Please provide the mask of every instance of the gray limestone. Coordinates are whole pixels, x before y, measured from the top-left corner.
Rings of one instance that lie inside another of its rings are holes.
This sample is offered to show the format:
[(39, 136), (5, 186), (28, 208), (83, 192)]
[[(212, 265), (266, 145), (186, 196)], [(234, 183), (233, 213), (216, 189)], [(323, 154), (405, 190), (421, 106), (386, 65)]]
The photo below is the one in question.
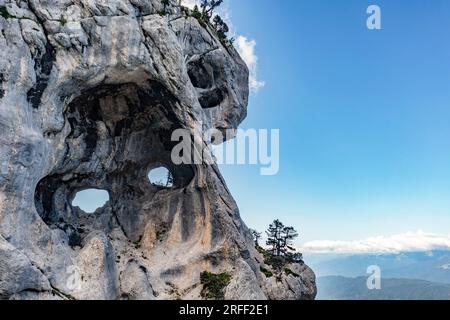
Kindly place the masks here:
[[(161, 0), (0, 0), (0, 5), (8, 14), (0, 17), (0, 299), (200, 299), (200, 275), (201, 271), (230, 272), (232, 280), (226, 291), (226, 299), (313, 299), (315, 295), (314, 273), (304, 265), (293, 266), (301, 277), (285, 276), (282, 281), (266, 278), (260, 271), (261, 258), (216, 165), (176, 165), (171, 162), (171, 134), (175, 129), (184, 128), (199, 132), (212, 128), (223, 130), (236, 128), (246, 116), (249, 91), (247, 67), (235, 50), (222, 44), (211, 28), (201, 26), (195, 18), (185, 16), (173, 0), (164, 15)], [(92, 215), (70, 205), (76, 193), (89, 188), (103, 189), (109, 193), (110, 201)], [(147, 178), (148, 170), (165, 165), (174, 175), (174, 188), (166, 189), (153, 186)]]

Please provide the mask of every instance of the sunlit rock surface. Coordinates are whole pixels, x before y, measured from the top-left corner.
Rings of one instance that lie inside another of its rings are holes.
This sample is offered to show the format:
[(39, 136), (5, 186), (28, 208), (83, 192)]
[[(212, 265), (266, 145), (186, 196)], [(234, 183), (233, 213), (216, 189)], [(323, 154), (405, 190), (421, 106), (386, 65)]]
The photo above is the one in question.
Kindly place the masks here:
[[(200, 273), (206, 270), (217, 273), (229, 272), (233, 277), (226, 291), (226, 299), (313, 299), (315, 295), (314, 273), (305, 266), (297, 265), (299, 277), (287, 276), (281, 281), (265, 277), (260, 271), (261, 256), (255, 250), (251, 235), (241, 219), (236, 205), (215, 165), (173, 165), (170, 156), (174, 144), (170, 138), (174, 129), (187, 128), (200, 133), (208, 128), (235, 129), (245, 117), (248, 100), (248, 69), (234, 49), (224, 47), (210, 28), (201, 26), (196, 19), (185, 16), (173, 0), (164, 15), (161, 0), (54, 0), (0, 1), (0, 85), (0, 299), (201, 299)], [(90, 188), (107, 190), (110, 201), (91, 215), (71, 205), (76, 192)], [(150, 170), (160, 166), (168, 168), (173, 175), (173, 188), (164, 188), (150, 184), (147, 176)]]

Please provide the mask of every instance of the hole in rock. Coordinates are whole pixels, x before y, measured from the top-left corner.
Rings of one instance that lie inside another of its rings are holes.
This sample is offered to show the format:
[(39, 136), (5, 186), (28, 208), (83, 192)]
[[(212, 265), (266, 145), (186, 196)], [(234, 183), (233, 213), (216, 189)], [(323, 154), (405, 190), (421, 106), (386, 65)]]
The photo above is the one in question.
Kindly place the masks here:
[[(174, 166), (171, 160), (171, 153), (177, 142), (171, 141), (171, 136), (175, 129), (183, 128), (183, 123), (177, 114), (177, 110), (181, 110), (180, 102), (161, 83), (150, 80), (142, 83), (104, 84), (84, 90), (66, 106), (64, 116), (70, 131), (65, 140), (64, 158), (55, 163), (53, 170), (38, 183), (35, 192), (35, 204), (37, 212), (44, 222), (53, 228), (63, 230), (70, 238), (71, 230), (84, 229), (88, 231), (97, 230), (109, 232), (111, 226), (108, 217), (113, 217), (131, 240), (136, 241), (141, 235), (139, 231), (157, 188), (148, 188), (149, 169), (165, 164), (166, 170), (159, 178), (150, 178), (152, 182), (162, 181), (164, 185), (160, 187), (171, 191), (175, 188), (180, 189), (189, 185), (196, 175), (195, 167), (190, 165)], [(104, 208), (103, 215), (81, 214), (73, 207), (79, 207), (85, 213), (91, 213), (100, 207)], [(167, 170), (173, 174), (173, 181), (167, 184)]]
[(188, 64), (188, 75), (194, 87), (204, 89), (212, 88), (211, 87), (214, 83), (214, 71), (212, 67), (204, 63), (205, 62), (201, 59), (192, 61)]
[(149, 171), (148, 177), (152, 185), (159, 187), (170, 188), (174, 187), (173, 186), (173, 176), (172, 174), (167, 168), (163, 167), (159, 167)]
[(200, 95), (199, 100), (200, 104), (202, 108), (207, 109), (215, 107), (221, 104), (221, 103), (224, 99), (224, 95), (221, 89), (220, 88), (216, 88), (216, 89), (204, 92)]
[(103, 207), (109, 200), (109, 196), (108, 192), (104, 190), (92, 189), (89, 189), (77, 192), (75, 197), (72, 202), (72, 206), (78, 207), (82, 210), (87, 213), (94, 213), (98, 209)]

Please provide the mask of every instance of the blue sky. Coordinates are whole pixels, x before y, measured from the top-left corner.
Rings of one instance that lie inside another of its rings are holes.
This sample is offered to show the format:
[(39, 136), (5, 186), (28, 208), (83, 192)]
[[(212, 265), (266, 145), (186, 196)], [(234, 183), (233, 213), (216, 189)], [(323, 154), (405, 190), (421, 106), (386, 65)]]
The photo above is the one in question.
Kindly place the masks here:
[[(364, 239), (371, 236), (399, 234), (420, 229), (431, 233), (450, 234), (450, 38), (450, 2), (445, 0), (424, 1), (420, 0), (375, 1), (351, 0), (288, 0), (283, 2), (270, 0), (225, 0), (235, 33), (257, 41), (258, 76), (266, 85), (251, 97), (248, 117), (242, 128), (279, 128), (281, 139), (280, 172), (275, 176), (260, 176), (258, 166), (221, 166), (222, 171), (248, 225), (262, 231), (276, 217), (301, 231), (302, 242), (317, 240), (349, 240)], [(378, 4), (382, 11), (382, 30), (372, 32), (366, 28), (366, 10), (369, 4)]]

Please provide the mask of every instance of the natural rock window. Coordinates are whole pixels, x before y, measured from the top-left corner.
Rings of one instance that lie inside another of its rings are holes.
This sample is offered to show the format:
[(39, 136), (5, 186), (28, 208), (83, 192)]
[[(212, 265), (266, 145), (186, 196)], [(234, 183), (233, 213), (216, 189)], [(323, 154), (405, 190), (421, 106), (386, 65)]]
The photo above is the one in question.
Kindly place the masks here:
[(78, 207), (82, 210), (87, 213), (94, 213), (98, 209), (103, 207), (109, 200), (109, 196), (108, 192), (104, 190), (92, 189), (89, 189), (78, 192), (72, 202), (72, 207)]
[(148, 177), (150, 181), (151, 184), (158, 187), (168, 188), (172, 188), (173, 186), (173, 178), (172, 174), (167, 168), (163, 167), (159, 167), (149, 171)]

